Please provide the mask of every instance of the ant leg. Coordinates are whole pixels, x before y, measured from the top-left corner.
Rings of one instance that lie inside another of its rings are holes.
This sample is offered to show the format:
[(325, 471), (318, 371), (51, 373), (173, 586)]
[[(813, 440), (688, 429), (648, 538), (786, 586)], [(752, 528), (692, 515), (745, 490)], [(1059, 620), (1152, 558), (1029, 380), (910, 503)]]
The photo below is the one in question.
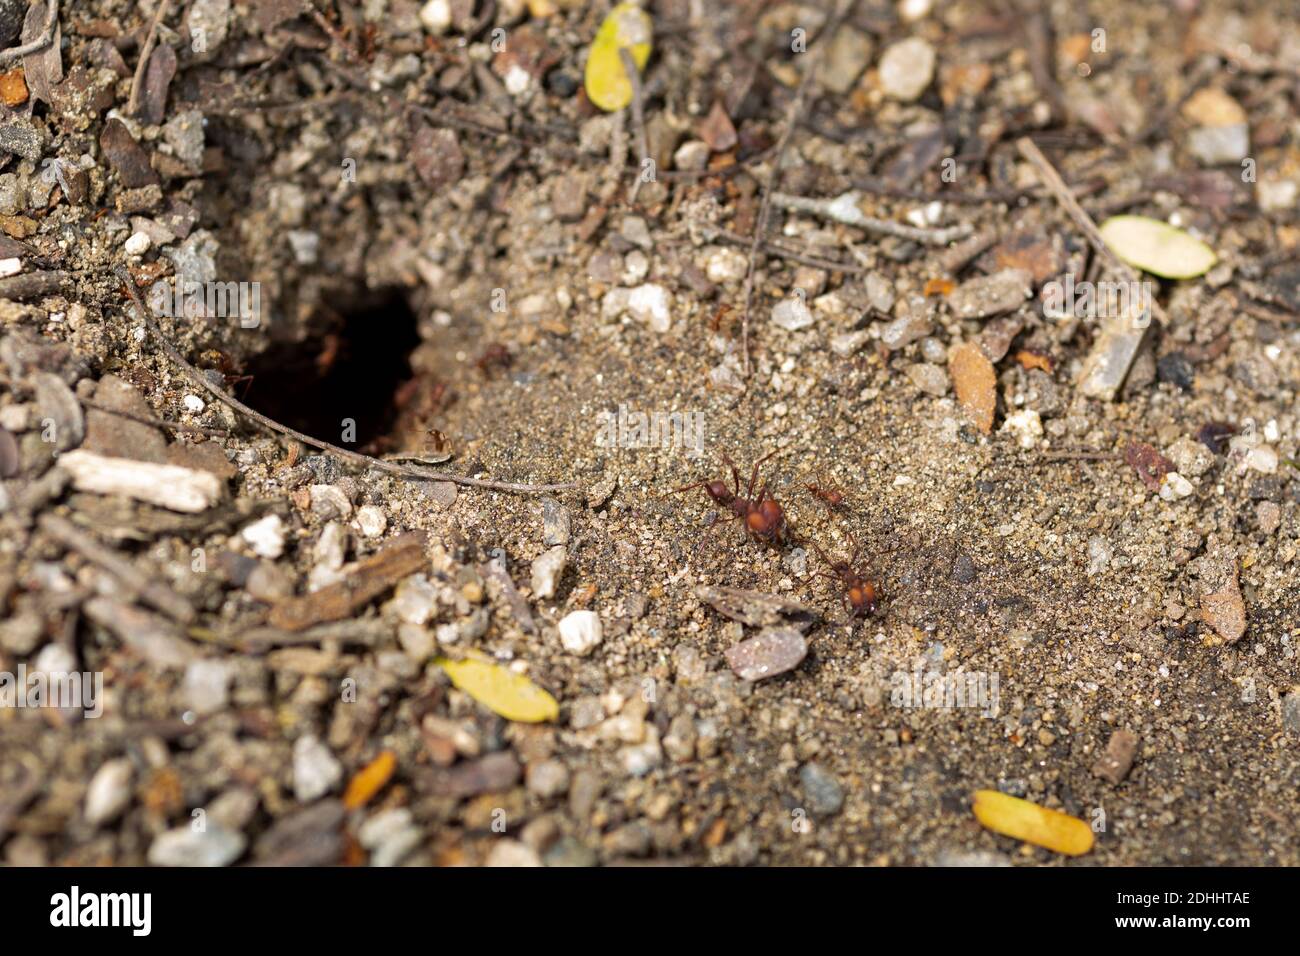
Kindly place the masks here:
[[(754, 487), (756, 483), (760, 466), (779, 452), (779, 448), (763, 456), (754, 462), (749, 483), (745, 497), (751, 497)], [(760, 500), (762, 499), (762, 495), (760, 495)]]
[(686, 485), (671, 490), (658, 497), (661, 499), (666, 497), (669, 495), (678, 493), (696, 488), (701, 487), (707, 484), (707, 481), (701, 481)]
[(725, 465), (729, 467), (733, 476), (734, 492), (735, 497), (740, 497), (740, 478), (739, 471), (736, 465), (725, 452), (721, 452), (720, 456)]

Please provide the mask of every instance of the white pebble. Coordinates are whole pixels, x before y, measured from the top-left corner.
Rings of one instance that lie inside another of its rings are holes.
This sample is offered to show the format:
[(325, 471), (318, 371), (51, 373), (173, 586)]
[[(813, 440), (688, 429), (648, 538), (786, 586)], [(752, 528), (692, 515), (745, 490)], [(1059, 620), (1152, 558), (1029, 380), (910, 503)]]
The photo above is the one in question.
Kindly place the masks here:
[(296, 739), (293, 750), (293, 780), (295, 796), (302, 803), (312, 802), (330, 792), (339, 784), (343, 775), (343, 768), (326, 745), (314, 736), (308, 735)]
[(446, 33), (452, 24), (452, 14), (449, 0), (430, 0), (420, 10), (419, 19), (426, 30), (432, 34), (439, 35)]
[(797, 331), (812, 325), (814, 321), (812, 314), (802, 298), (797, 296), (784, 299), (773, 308), (771, 319), (773, 323), (789, 331)]
[(278, 558), (283, 554), (284, 548), (285, 534), (282, 520), (278, 515), (270, 514), (243, 529), (241, 536), (255, 554), (261, 557), (272, 559)]
[(1194, 488), (1190, 481), (1175, 471), (1167, 473), (1162, 479), (1159, 493), (1162, 500), (1171, 501), (1189, 496), (1193, 493)]
[(203, 412), (206, 406), (203, 400), (197, 396), (192, 394), (186, 394), (183, 399), (183, 403), (187, 411), (196, 414)]
[(597, 613), (587, 610), (579, 610), (571, 613), (561, 620), (558, 626), (562, 645), (566, 651), (579, 656), (585, 656), (601, 643), (603, 636), (603, 626)]
[(1022, 449), (1032, 449), (1044, 433), (1039, 413), (1031, 409), (1023, 409), (1007, 416), (1002, 430), (1010, 432), (1017, 437), (1018, 443)]
[(88, 823), (95, 826), (108, 822), (117, 817), (131, 801), (130, 783), (133, 771), (130, 758), (117, 758), (104, 763), (93, 776), (87, 790), (85, 806), (85, 816)]
[(141, 231), (133, 233), (125, 242), (124, 247), (127, 254), (133, 256), (141, 256), (148, 252), (152, 246), (152, 242), (149, 236)]
[(366, 505), (359, 508), (356, 513), (355, 525), (364, 537), (371, 538), (376, 538), (382, 535), (387, 527), (387, 520), (385, 512), (377, 506), (371, 505)]
[(882, 56), (879, 68), (881, 86), (886, 95), (904, 102), (910, 102), (918, 99), (932, 81), (935, 67), (935, 51), (929, 43), (920, 37), (912, 37), (891, 45)]
[(630, 291), (627, 304), (628, 311), (636, 318), (647, 323), (654, 332), (667, 332), (671, 326), (671, 310), (673, 299), (671, 293), (662, 286), (650, 283), (638, 286)]

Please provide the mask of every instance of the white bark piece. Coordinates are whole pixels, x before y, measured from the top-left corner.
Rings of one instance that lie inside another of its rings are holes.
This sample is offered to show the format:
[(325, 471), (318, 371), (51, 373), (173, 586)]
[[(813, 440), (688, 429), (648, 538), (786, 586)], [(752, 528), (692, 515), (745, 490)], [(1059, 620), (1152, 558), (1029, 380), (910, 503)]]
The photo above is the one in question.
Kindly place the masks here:
[(173, 465), (158, 464), (105, 456), (84, 450), (75, 450), (61, 455), (58, 460), (60, 466), (72, 476), (73, 485), (77, 490), (101, 494), (119, 494), (144, 502), (184, 513), (199, 513), (216, 504), (222, 498), (223, 488), (220, 478), (211, 473)]

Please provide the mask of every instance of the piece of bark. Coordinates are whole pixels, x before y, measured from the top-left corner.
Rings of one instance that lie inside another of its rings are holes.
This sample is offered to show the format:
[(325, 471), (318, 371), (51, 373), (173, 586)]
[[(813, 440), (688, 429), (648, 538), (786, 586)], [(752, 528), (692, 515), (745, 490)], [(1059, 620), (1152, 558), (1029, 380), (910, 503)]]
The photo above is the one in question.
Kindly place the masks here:
[(311, 594), (293, 598), (276, 605), (270, 613), (269, 622), (272, 627), (288, 631), (299, 631), (319, 623), (340, 620), (350, 615), (393, 587), (404, 578), (428, 566), (429, 561), (425, 553), (426, 535), (422, 532), (410, 532), (395, 539), (374, 555), (358, 562), (345, 579)]
[(976, 342), (966, 342), (954, 349), (949, 358), (949, 371), (953, 381), (958, 401), (970, 419), (983, 434), (987, 435), (991, 433), (996, 405), (997, 389), (997, 379), (995, 369)]
[(153, 50), (146, 72), (138, 117), (141, 122), (147, 125), (157, 125), (163, 123), (169, 87), (177, 71), (177, 56), (168, 44), (161, 44)]
[(183, 513), (199, 513), (215, 505), (223, 496), (224, 484), (212, 473), (173, 466), (108, 457), (81, 449), (60, 455), (58, 465), (71, 475), (74, 489), (101, 494), (118, 494)]
[[(64, 78), (61, 55), (61, 28), (56, 22), (52, 42), (42, 49), (26, 55), (23, 60), (25, 79), (32, 98), (41, 100), (52, 105), (52, 88)], [(44, 34), (48, 8), (46, 2), (36, 2), (29, 7), (21, 38), (22, 45), (41, 39)]]
[(108, 161), (119, 174), (124, 189), (136, 189), (160, 184), (160, 179), (150, 163), (149, 153), (134, 139), (125, 124), (116, 118), (106, 121), (99, 143)]
[(1128, 730), (1121, 729), (1114, 732), (1111, 736), (1104, 752), (1092, 767), (1092, 774), (1115, 785), (1119, 785), (1129, 773), (1135, 758), (1138, 742), (1137, 736)]

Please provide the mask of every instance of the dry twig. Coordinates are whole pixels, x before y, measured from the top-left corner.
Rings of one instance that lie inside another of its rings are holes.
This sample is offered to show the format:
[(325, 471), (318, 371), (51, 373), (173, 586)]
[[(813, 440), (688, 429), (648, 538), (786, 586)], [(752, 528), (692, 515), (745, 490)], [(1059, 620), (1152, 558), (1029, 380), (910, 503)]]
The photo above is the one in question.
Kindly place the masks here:
[(58, 21), (59, 9), (59, 0), (48, 0), (47, 17), (41, 36), (27, 44), (0, 51), (0, 65), (6, 64), (12, 60), (24, 57), (47, 47), (53, 40)]
[(134, 116), (139, 112), (141, 94), (149, 60), (157, 41), (158, 28), (170, 8), (171, 0), (159, 0), (155, 14), (141, 49), (141, 53), (131, 84), (127, 110), (128, 115)]

